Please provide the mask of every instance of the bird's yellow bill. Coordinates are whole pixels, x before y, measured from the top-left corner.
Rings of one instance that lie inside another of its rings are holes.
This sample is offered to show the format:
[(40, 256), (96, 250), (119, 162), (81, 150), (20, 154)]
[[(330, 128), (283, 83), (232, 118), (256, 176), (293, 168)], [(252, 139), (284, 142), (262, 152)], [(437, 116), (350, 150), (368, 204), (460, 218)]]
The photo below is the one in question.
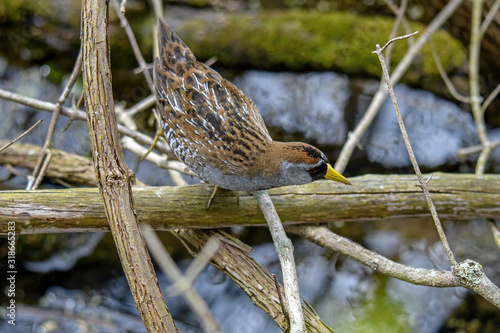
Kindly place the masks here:
[(329, 163), (327, 166), (327, 172), (325, 176), (325, 179), (331, 180), (348, 185), (351, 185), (351, 182), (339, 173), (333, 169), (333, 168)]

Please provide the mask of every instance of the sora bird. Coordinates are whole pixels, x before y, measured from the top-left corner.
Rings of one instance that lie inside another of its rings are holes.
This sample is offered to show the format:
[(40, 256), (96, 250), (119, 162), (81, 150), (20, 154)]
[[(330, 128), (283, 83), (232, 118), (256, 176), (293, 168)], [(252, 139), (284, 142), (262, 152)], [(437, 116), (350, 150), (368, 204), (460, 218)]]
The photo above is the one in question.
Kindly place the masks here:
[(162, 19), (158, 20), (158, 33), (159, 57), (154, 60), (154, 80), (158, 109), (166, 138), (177, 157), (202, 179), (221, 188), (237, 191), (255, 191), (290, 185), (299, 185), (322, 179), (327, 179), (350, 185), (348, 180), (333, 169), (325, 155), (318, 149), (308, 144), (300, 142), (283, 142), (273, 141), (258, 110), (249, 97), (211, 68), (197, 61), (193, 53)]

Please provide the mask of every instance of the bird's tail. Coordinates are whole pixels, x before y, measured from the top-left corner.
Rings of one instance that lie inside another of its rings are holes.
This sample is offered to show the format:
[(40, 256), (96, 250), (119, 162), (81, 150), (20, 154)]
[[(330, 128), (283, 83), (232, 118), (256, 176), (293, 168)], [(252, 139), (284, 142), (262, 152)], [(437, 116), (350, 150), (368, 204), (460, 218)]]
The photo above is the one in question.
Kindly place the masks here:
[[(157, 33), (159, 50), (159, 58), (158, 60), (164, 69), (171, 69), (175, 71), (175, 67), (181, 66), (188, 69), (196, 64), (196, 59), (193, 53), (179, 37), (175, 33), (167, 23), (163, 19), (159, 18), (158, 21), (158, 29)], [(182, 67), (180, 71), (176, 71), (178, 73), (182, 73)]]

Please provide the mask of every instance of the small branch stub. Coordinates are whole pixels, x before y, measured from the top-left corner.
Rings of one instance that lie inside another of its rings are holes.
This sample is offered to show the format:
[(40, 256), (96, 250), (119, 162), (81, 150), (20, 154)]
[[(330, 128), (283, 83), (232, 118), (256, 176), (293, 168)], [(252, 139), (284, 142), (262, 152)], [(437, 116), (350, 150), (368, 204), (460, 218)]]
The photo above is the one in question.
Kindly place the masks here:
[(391, 44), (396, 41), (406, 39), (411, 37), (419, 33), (418, 31), (413, 32), (413, 33), (402, 36), (397, 37), (390, 39), (381, 49), (379, 44), (376, 44), (377, 49), (376, 51), (372, 51), (372, 53), (384, 52), (385, 49)]

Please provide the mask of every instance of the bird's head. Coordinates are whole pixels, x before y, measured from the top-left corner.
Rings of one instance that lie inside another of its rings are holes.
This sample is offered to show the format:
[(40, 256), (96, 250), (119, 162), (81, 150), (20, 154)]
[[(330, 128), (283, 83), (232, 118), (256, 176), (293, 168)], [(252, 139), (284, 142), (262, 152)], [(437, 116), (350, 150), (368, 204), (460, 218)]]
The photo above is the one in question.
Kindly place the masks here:
[(333, 169), (324, 153), (315, 147), (311, 145), (299, 142), (291, 142), (289, 143), (279, 143), (281, 152), (278, 157), (281, 161), (281, 178), (288, 179), (290, 184), (299, 185), (322, 179), (331, 180), (348, 185), (352, 185), (350, 181)]

